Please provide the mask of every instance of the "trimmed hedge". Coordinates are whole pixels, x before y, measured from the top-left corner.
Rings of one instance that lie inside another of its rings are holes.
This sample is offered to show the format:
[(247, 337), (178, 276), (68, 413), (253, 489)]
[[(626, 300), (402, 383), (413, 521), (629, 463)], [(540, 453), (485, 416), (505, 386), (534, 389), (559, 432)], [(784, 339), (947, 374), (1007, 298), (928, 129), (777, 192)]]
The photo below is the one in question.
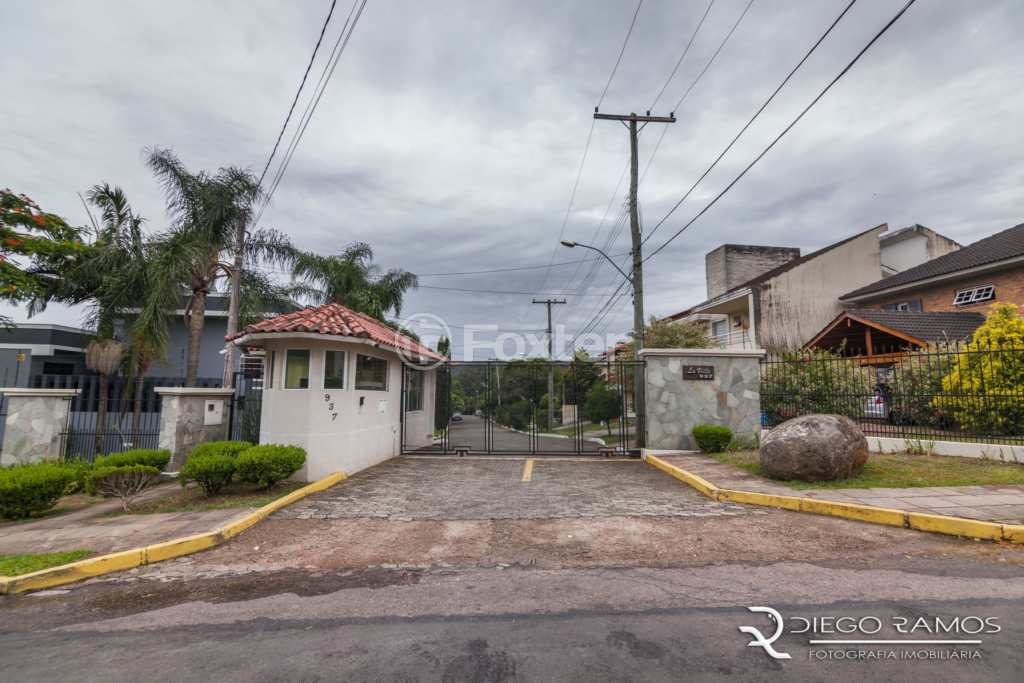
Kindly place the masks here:
[(239, 479), (245, 483), (259, 484), (269, 487), (290, 476), (300, 469), (305, 464), (306, 452), (301, 448), (296, 446), (278, 445), (264, 445), (251, 447), (239, 454), (235, 462)]
[(90, 475), (90, 484), (93, 489), (105, 495), (119, 497), (122, 502), (123, 509), (127, 512), (133, 499), (158, 481), (160, 470), (155, 467), (143, 465), (131, 465), (122, 467), (107, 466), (95, 468)]
[(733, 439), (733, 435), (731, 431), (728, 427), (722, 426), (703, 425), (692, 428), (692, 434), (699, 448), (704, 452), (716, 453), (724, 451), (729, 445)]
[(64, 492), (73, 477), (71, 472), (50, 462), (41, 463), (0, 469), (0, 516), (9, 519), (24, 519), (35, 513), (53, 508)]
[(194, 481), (202, 487), (208, 496), (216, 495), (222, 488), (230, 483), (235, 472), (235, 458), (225, 454), (221, 453), (200, 456), (190, 455), (184, 466), (180, 469), (178, 478), (184, 490), (190, 481)]
[(135, 449), (123, 452), (110, 454), (96, 459), (94, 463), (96, 468), (109, 467), (125, 467), (139, 465), (156, 468), (160, 472), (167, 466), (171, 458), (171, 451), (162, 449)]
[(189, 459), (197, 457), (204, 457), (212, 455), (225, 455), (231, 457), (235, 457), (245, 450), (254, 447), (251, 443), (239, 441), (218, 441), (198, 445), (190, 452)]

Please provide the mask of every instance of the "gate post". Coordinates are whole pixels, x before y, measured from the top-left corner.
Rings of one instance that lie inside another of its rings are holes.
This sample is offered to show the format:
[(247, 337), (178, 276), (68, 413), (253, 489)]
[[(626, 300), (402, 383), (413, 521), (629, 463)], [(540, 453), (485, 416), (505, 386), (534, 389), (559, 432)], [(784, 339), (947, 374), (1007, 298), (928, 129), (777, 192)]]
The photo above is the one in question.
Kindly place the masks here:
[(699, 450), (692, 436), (693, 427), (701, 425), (718, 425), (730, 428), (735, 438), (748, 445), (753, 445), (760, 433), (760, 361), (767, 351), (758, 349), (644, 349), (641, 353), (646, 360), (645, 381), (648, 392), (646, 411), (647, 448), (654, 450)]
[(44, 460), (54, 460), (60, 458), (62, 437), (67, 427), (71, 399), (79, 393), (80, 389), (54, 389), (4, 388), (0, 391), (8, 397), (8, 407), (0, 465), (7, 466), (17, 463), (28, 463)]
[(230, 420), (229, 400), (234, 393), (235, 389), (165, 387), (157, 387), (153, 390), (161, 396), (160, 426), (158, 448), (170, 450), (173, 457), (165, 470), (171, 472), (178, 471), (185, 462), (194, 447), (199, 444), (227, 439)]

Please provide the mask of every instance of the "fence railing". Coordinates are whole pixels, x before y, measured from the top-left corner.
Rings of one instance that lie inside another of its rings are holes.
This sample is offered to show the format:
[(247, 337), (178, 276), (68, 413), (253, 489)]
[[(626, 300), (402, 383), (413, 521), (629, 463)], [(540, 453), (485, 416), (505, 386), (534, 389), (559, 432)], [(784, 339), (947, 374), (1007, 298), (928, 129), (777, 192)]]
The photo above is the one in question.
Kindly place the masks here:
[(876, 347), (869, 353), (856, 350), (790, 352), (768, 356), (761, 364), (761, 398), (762, 426), (769, 429), (793, 417), (814, 413), (840, 414), (857, 421), (869, 439), (873, 436), (920, 440), (955, 441), (1024, 445), (1024, 343), (1009, 338), (1005, 343), (941, 343), (914, 350), (900, 347)]

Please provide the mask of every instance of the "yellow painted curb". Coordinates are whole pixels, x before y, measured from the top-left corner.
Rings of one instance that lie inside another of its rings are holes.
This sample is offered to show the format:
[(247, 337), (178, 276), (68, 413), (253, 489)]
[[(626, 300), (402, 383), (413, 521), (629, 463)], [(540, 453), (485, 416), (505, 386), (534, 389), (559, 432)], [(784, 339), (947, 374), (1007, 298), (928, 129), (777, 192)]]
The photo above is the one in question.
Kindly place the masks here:
[(674, 476), (714, 500), (736, 502), (846, 518), (943, 534), (1009, 542), (1024, 545), (1024, 525), (1008, 525), (954, 517), (950, 517), (810, 498), (721, 489), (700, 477), (653, 455), (647, 454), (646, 462)]
[(321, 491), (347, 478), (345, 472), (338, 472), (286, 495), (247, 515), (215, 530), (183, 538), (83, 560), (14, 577), (0, 576), (0, 595), (20, 593), (24, 591), (42, 589), (77, 581), (108, 573), (137, 567), (141, 565), (191, 554), (217, 546), (269, 516), (273, 512), (313, 493)]

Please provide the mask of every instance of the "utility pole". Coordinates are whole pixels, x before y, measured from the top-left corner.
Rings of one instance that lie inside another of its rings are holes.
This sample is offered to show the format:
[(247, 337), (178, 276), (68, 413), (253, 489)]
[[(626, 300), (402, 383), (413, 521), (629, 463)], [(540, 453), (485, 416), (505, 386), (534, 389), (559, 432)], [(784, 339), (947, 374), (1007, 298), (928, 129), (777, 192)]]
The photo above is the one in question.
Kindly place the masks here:
[(532, 304), (542, 304), (547, 306), (547, 312), (548, 358), (549, 362), (548, 373), (548, 432), (553, 431), (554, 427), (553, 372), (553, 341), (552, 318), (552, 305), (566, 304), (565, 300), (558, 301), (549, 299), (542, 301), (533, 300)]
[[(638, 121), (646, 124), (652, 122), (675, 123), (674, 112), (668, 117), (653, 117), (648, 110), (646, 116), (600, 114), (595, 107), (594, 118), (602, 120), (617, 120), (628, 126), (630, 137), (631, 163), (630, 200), (629, 207), (632, 242), (634, 322), (634, 361), (641, 361), (640, 351), (644, 349), (644, 333), (645, 325), (643, 307), (642, 269), (642, 243), (638, 213), (638, 132)], [(645, 373), (641, 371), (634, 371), (634, 410), (636, 415), (635, 432), (636, 448), (646, 448), (646, 400)]]

